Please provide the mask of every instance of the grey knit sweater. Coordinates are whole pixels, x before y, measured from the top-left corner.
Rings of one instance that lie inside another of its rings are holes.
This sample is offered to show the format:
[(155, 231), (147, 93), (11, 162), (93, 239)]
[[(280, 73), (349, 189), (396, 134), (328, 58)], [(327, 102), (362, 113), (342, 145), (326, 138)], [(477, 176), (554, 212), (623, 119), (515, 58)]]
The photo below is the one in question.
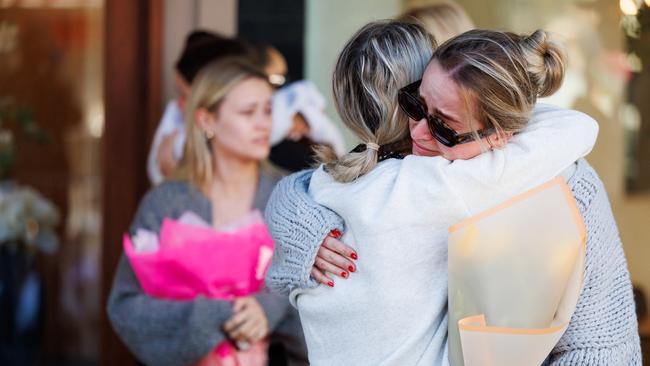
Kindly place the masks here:
[[(227, 338), (220, 328), (232, 315), (231, 302), (200, 297), (192, 301), (169, 301), (150, 297), (143, 292), (127, 258), (122, 255), (116, 272), (107, 310), (112, 326), (126, 345), (139, 360), (148, 365), (184, 365), (197, 361)], [(158, 232), (164, 218), (178, 219), (185, 211), (191, 211), (199, 215), (207, 222), (212, 222), (212, 206), (209, 200), (190, 183), (178, 181), (164, 183), (152, 189), (141, 202), (130, 230), (132, 235), (140, 228)], [(293, 364), (306, 364), (306, 353), (301, 329), (296, 311), (291, 308), (286, 297), (276, 295), (266, 291), (255, 296), (264, 310), (274, 338), (284, 343)], [(277, 169), (263, 164), (253, 207), (263, 210), (274, 186), (283, 176)]]
[[(631, 283), (620, 238), (604, 186), (596, 173), (585, 160), (579, 160), (574, 174), (568, 181), (581, 212), (587, 229), (587, 247), (583, 288), (574, 314), (567, 330), (543, 365), (641, 365), (641, 352)], [(344, 223), (335, 213), (316, 204), (307, 193), (312, 171), (303, 171), (283, 179), (276, 187), (269, 201), (266, 212), (267, 224), (276, 244), (276, 251), (267, 275), (267, 284), (273, 291), (285, 294), (295, 288), (313, 287), (318, 285), (309, 275), (321, 242), (333, 227), (344, 231)]]

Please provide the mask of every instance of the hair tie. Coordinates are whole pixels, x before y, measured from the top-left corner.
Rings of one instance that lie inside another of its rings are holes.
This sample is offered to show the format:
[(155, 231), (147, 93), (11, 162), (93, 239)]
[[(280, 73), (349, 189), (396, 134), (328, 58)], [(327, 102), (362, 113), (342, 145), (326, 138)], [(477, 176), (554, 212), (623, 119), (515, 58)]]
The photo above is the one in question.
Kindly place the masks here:
[(380, 148), (380, 146), (378, 144), (370, 142), (366, 142), (368, 143), (365, 143), (367, 149), (373, 150), (378, 152)]
[(403, 152), (406, 148), (410, 148), (410, 144), (403, 146), (401, 146), (405, 144), (402, 142), (398, 142), (380, 146), (375, 143), (366, 143), (357, 145), (350, 153), (360, 153), (365, 151), (368, 149), (373, 150), (378, 152), (378, 162), (393, 158), (397, 159), (401, 159), (405, 156)]

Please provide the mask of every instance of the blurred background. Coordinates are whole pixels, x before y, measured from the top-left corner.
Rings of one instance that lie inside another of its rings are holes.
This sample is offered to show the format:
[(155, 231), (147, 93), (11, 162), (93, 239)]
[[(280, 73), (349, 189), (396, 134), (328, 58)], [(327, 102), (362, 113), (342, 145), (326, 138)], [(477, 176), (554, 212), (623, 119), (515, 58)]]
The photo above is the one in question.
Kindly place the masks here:
[[(127, 229), (139, 201), (149, 187), (145, 169), (148, 150), (166, 101), (174, 98), (173, 65), (188, 33), (198, 28), (272, 44), (287, 58), (290, 80), (310, 79), (327, 98), (327, 113), (341, 127), (348, 149), (357, 144), (338, 122), (331, 100), (330, 79), (337, 54), (351, 34), (368, 21), (394, 17), (412, 8), (436, 2), (419, 0), (0, 0), (0, 344), (0, 360), (23, 365), (127, 365), (136, 363), (110, 329), (105, 312), (106, 298), (121, 249), (121, 234)], [(539, 27), (551, 31), (567, 48), (570, 62), (565, 84), (548, 102), (586, 112), (600, 122), (600, 139), (588, 159), (605, 182), (621, 233), (632, 279), (640, 294), (650, 290), (650, 31), (650, 0), (458, 0), (478, 27), (529, 33)], [(650, 333), (643, 303), (639, 300), (640, 331), (646, 344)]]

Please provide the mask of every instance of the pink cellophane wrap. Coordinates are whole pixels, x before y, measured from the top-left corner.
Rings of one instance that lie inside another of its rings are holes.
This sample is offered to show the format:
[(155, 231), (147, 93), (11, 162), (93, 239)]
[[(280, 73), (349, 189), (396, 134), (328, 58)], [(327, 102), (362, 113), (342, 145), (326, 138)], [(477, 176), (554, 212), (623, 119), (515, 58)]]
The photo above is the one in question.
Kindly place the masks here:
[[(199, 296), (216, 299), (230, 300), (255, 294), (261, 290), (264, 284), (264, 277), (273, 252), (273, 242), (258, 212), (254, 212), (237, 223), (222, 230), (216, 230), (192, 213), (185, 213), (179, 220), (165, 219), (162, 224), (158, 243), (154, 233), (144, 230), (138, 230), (132, 241), (126, 234), (123, 245), (125, 252), (144, 292), (153, 297), (171, 300), (191, 300)], [(214, 351), (199, 362), (200, 366), (211, 365), (217, 366), (230, 365), (266, 365), (268, 342), (251, 345), (247, 351), (238, 351), (228, 341), (216, 346)]]

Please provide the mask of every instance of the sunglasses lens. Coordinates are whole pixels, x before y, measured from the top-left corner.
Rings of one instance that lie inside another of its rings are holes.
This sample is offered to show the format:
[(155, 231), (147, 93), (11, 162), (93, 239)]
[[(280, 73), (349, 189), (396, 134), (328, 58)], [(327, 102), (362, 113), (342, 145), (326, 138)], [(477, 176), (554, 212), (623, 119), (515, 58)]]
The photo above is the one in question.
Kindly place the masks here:
[(448, 147), (452, 147), (457, 144), (456, 139), (456, 135), (454, 131), (445, 126), (439, 118), (435, 117), (431, 117), (427, 119), (430, 132), (439, 142)]
[(421, 105), (415, 100), (405, 92), (400, 92), (398, 96), (398, 102), (401, 108), (408, 116), (410, 118), (416, 121), (422, 120), (425, 116), (423, 113)]

